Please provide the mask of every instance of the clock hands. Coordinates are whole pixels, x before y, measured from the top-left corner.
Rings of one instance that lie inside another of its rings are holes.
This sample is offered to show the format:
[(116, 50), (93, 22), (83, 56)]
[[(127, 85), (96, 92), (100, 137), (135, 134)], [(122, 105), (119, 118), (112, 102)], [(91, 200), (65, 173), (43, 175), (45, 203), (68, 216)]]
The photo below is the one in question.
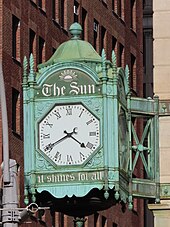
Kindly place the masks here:
[(82, 143), (76, 139), (76, 138), (71, 135), (73, 134), (77, 134), (77, 130), (76, 132), (77, 127), (76, 126), (73, 130), (73, 132), (69, 133), (65, 130), (64, 133), (66, 133), (68, 137), (72, 138), (74, 140), (78, 143), (80, 144), (80, 146), (85, 148), (85, 147), (84, 143)]
[(44, 151), (51, 151), (55, 145), (59, 144), (61, 142), (67, 138), (71, 138), (76, 141), (76, 142), (80, 144), (80, 146), (85, 148), (85, 147), (84, 143), (82, 143), (76, 139), (76, 138), (71, 135), (73, 134), (77, 134), (77, 130), (76, 132), (77, 127), (75, 127), (71, 133), (69, 133), (65, 130), (64, 129), (64, 133), (67, 135), (63, 137), (56, 141), (57, 142), (51, 143), (45, 146)]
[(77, 134), (77, 130), (76, 132), (77, 126), (76, 129), (75, 127), (71, 133), (69, 133), (65, 130), (64, 129), (64, 133), (68, 135), (65, 136), (70, 137), (73, 135), (71, 134)]
[(68, 136), (67, 135), (65, 136), (53, 143), (51, 143), (45, 146), (44, 151), (49, 151), (47, 150), (51, 151), (55, 145), (56, 145), (66, 139)]
[(81, 147), (85, 148), (85, 144), (80, 142), (81, 141), (78, 141), (75, 137), (71, 136), (70, 137), (78, 143), (79, 143)]

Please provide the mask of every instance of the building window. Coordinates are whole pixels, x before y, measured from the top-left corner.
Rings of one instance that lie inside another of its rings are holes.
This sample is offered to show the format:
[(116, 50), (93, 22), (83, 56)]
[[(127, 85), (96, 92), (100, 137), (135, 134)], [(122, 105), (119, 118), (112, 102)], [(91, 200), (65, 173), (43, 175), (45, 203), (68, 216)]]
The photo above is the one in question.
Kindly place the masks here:
[(114, 50), (116, 57), (117, 55), (117, 39), (114, 37), (112, 37), (112, 50)]
[(99, 24), (96, 19), (95, 21), (94, 19), (94, 46), (95, 50), (99, 52)]
[(137, 198), (134, 198), (133, 201), (133, 209), (136, 213), (138, 210), (138, 202)]
[(131, 0), (131, 27), (135, 32), (136, 30), (136, 0)]
[(56, 21), (57, 21), (57, 7), (56, 0), (52, 0), (52, 19)]
[(78, 22), (79, 9), (79, 5), (77, 1), (74, 1), (74, 22)]
[(65, 219), (65, 215), (62, 213), (60, 213), (59, 216), (59, 222), (61, 227), (64, 226)]
[(117, 227), (117, 224), (115, 223), (113, 223), (112, 227)]
[(45, 42), (43, 38), (39, 37), (39, 63), (41, 63), (45, 62)]
[(12, 88), (12, 130), (19, 135), (20, 135), (20, 95), (19, 91), (15, 90), (17, 89)]
[(118, 1), (117, 2), (117, 13), (119, 16), (120, 18), (121, 16), (121, 0), (120, 0)]
[(36, 66), (36, 35), (34, 31), (30, 29), (29, 32), (29, 56), (32, 52), (34, 58), (34, 62)]
[(12, 54), (13, 58), (14, 58), (18, 61), (20, 62), (20, 56), (21, 58), (20, 53), (20, 21), (17, 17), (13, 16), (12, 17)]
[(45, 5), (45, 0), (38, 0), (38, 5), (44, 12), (46, 8)]
[(100, 214), (96, 213), (94, 215), (94, 227), (99, 227), (100, 224), (99, 215)]
[(87, 35), (88, 37), (87, 30), (88, 32), (87, 25), (87, 12), (83, 7), (82, 10), (82, 30), (83, 28), (82, 35), (82, 39), (87, 41), (88, 39), (88, 38)]
[(57, 0), (52, 0), (52, 16), (53, 20), (60, 24), (61, 27), (65, 28), (67, 27), (67, 23), (65, 15), (67, 15), (67, 9), (66, 0), (59, 1)]
[(55, 213), (55, 221), (54, 226), (62, 227), (67, 226), (67, 216), (62, 213), (56, 212)]
[(124, 19), (125, 13), (125, 9), (124, 0), (120, 0), (121, 4), (121, 19), (124, 20), (125, 18)]
[(101, 30), (101, 52), (103, 48), (104, 50), (105, 48), (105, 53), (106, 51), (106, 30), (102, 25)]
[(136, 84), (137, 86), (136, 81), (136, 59), (134, 55), (132, 53), (131, 55), (131, 80), (130, 78), (131, 87), (135, 92), (136, 90)]
[(118, 62), (118, 66), (123, 67), (124, 67), (124, 47), (120, 42), (119, 47), (119, 55)]
[(118, 0), (112, 0), (112, 11), (117, 14), (118, 12)]
[(102, 217), (102, 227), (106, 227), (107, 225), (107, 220), (103, 215)]
[(63, 28), (67, 27), (65, 25), (65, 14), (66, 16), (65, 11), (66, 9), (65, 4), (66, 0), (64, 0), (60, 1), (59, 11), (60, 13), (60, 24)]

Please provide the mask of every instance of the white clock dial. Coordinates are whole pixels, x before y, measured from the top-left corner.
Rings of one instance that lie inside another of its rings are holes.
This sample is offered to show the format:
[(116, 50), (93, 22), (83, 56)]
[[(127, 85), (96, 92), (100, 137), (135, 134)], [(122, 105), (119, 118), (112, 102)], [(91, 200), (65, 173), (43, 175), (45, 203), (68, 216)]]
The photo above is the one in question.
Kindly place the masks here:
[(47, 156), (57, 165), (79, 165), (84, 163), (96, 150), (100, 144), (100, 123), (98, 119), (86, 108), (81, 104), (69, 104), (67, 105), (57, 105), (43, 118), (39, 124), (39, 149)]

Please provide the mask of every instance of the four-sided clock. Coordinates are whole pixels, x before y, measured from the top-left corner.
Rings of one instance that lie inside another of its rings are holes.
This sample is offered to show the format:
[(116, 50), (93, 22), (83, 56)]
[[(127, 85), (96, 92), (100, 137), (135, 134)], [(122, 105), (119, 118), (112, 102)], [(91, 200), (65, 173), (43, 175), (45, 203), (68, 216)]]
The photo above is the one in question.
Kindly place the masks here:
[(59, 104), (54, 106), (43, 118), (39, 123), (38, 136), (39, 143), (38, 146), (42, 153), (46, 155), (53, 163), (60, 166), (63, 165), (80, 165), (84, 163), (96, 151), (100, 145), (100, 122), (98, 118), (81, 103), (71, 104)]

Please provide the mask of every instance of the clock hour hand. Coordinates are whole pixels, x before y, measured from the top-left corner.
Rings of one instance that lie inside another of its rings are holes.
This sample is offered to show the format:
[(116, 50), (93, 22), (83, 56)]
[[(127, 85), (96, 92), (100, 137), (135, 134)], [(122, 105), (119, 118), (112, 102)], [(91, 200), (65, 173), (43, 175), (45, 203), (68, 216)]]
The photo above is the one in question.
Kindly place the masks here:
[(76, 126), (71, 133), (70, 133), (65, 130), (64, 131), (65, 134), (67, 134), (67, 137), (71, 137), (73, 133), (74, 134), (77, 134), (77, 130), (76, 132), (77, 128)]
[(77, 128), (76, 126), (71, 133), (68, 133), (65, 129), (64, 133), (66, 133), (68, 137), (72, 138), (74, 140), (78, 143), (79, 143), (81, 147), (85, 148), (85, 147), (84, 143), (82, 143), (76, 139), (76, 138), (71, 135), (73, 134), (77, 134), (77, 130), (76, 132)]
[(70, 136), (67, 135), (65, 136), (53, 143), (51, 143), (45, 146), (44, 151), (51, 151), (55, 145), (56, 145), (64, 140)]
[(85, 144), (80, 142), (81, 141), (79, 141), (74, 137), (71, 135), (70, 137), (78, 143), (79, 143), (81, 147), (85, 148)]

